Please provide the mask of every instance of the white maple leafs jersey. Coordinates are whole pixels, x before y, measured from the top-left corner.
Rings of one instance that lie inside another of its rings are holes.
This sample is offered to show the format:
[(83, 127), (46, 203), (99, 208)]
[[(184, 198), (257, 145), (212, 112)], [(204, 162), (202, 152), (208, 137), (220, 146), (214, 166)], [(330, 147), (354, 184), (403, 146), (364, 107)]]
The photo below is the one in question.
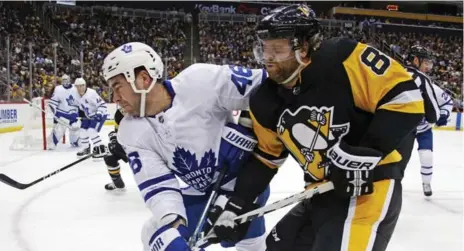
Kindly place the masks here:
[(440, 88), (436, 85), (433, 82), (428, 76), (415, 68), (411, 67), (406, 67), (406, 69), (413, 79), (420, 90), (424, 101), (425, 114), (424, 118), (418, 126), (417, 129), (417, 133), (423, 132), (431, 128), (435, 122), (439, 119), (440, 115), (445, 113), (450, 114), (452, 107), (452, 101), (450, 97)]
[(232, 111), (248, 109), (250, 96), (254, 89), (260, 85), (267, 76), (265, 70), (252, 70), (235, 66), (222, 66), (207, 64), (194, 64), (184, 70), (173, 79), (169, 81), (164, 81), (163, 84), (173, 98), (171, 108), (154, 116), (141, 118), (126, 115), (120, 124), (118, 132), (118, 140), (125, 148), (137, 184), (147, 205), (152, 211), (154, 216), (160, 219), (168, 214), (174, 213), (186, 218), (185, 211), (179, 185), (176, 176), (184, 182), (199, 191), (206, 191), (217, 178), (218, 158), (219, 148), (224, 127), (230, 119)]
[[(445, 91), (435, 84), (431, 84), (433, 89), (437, 99), (436, 99), (439, 110), (439, 116), (444, 115), (448, 118), (451, 114), (453, 106), (453, 102), (451, 97)], [(425, 118), (424, 118), (417, 128), (417, 133), (420, 133), (425, 131), (432, 127), (434, 123), (431, 123), (427, 122)]]
[(86, 92), (84, 94), (80, 99), (79, 104), (80, 102), (80, 109), (85, 112), (86, 117), (91, 118), (92, 118), (97, 114), (101, 114), (102, 116), (107, 115), (107, 106), (105, 102), (94, 89), (88, 88), (86, 88)]
[(60, 85), (55, 87), (51, 98), (48, 103), (49, 107), (53, 110), (53, 113), (59, 112), (63, 113), (68, 114), (78, 113), (78, 111), (80, 96), (76, 88), (72, 85), (65, 87)]

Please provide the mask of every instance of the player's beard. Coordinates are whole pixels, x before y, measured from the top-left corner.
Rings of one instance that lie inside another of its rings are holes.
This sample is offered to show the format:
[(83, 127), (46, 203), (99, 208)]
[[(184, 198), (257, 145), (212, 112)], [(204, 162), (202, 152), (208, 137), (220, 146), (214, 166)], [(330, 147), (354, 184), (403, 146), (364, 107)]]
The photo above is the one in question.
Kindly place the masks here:
[(266, 69), (269, 75), (269, 78), (274, 81), (278, 83), (281, 83), (288, 79), (294, 72), (299, 67), (299, 63), (297, 62), (295, 58), (291, 58), (291, 59), (280, 62), (270, 64), (266, 64)]
[(122, 99), (118, 104), (124, 111), (132, 116), (138, 116), (140, 112), (140, 105), (141, 99), (140, 94), (135, 94), (134, 92), (133, 96), (127, 99), (122, 96), (121, 99)]

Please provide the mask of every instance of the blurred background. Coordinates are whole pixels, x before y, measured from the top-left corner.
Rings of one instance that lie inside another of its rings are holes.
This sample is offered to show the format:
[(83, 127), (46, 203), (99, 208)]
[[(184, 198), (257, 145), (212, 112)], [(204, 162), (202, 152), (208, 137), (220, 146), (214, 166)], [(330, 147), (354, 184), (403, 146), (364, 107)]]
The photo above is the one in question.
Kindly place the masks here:
[[(126, 42), (137, 41), (149, 44), (158, 52), (165, 62), (164, 78), (174, 78), (181, 70), (193, 63), (200, 62), (218, 64), (235, 64), (253, 68), (261, 67), (253, 60), (252, 45), (255, 39), (253, 30), (260, 18), (279, 5), (297, 3), (288, 1), (250, 2), (239, 1), (177, 2), (128, 2), (66, 1), (42, 2), (32, 1), (0, 2), (0, 102), (21, 102), (23, 98), (47, 97), (54, 86), (60, 84), (62, 74), (69, 74), (72, 79), (83, 76), (89, 85), (110, 103), (111, 94), (101, 75), (101, 63), (108, 52)], [(305, 1), (316, 13), (322, 24), (324, 38), (344, 36), (372, 45), (404, 64), (410, 47), (417, 44), (427, 47), (434, 53), (435, 61), (430, 77), (455, 98), (455, 109), (463, 111), (463, 31), (462, 2), (383, 2), (349, 1), (319, 2)]]

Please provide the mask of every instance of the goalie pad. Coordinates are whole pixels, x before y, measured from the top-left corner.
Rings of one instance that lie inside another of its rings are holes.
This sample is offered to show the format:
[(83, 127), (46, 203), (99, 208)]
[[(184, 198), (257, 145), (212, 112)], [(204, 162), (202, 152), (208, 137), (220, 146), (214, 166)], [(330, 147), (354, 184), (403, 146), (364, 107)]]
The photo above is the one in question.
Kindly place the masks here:
[(55, 123), (53, 127), (52, 131), (47, 140), (48, 142), (48, 149), (54, 149), (57, 145), (62, 137), (64, 136), (66, 129), (66, 127), (61, 124), (57, 123)]

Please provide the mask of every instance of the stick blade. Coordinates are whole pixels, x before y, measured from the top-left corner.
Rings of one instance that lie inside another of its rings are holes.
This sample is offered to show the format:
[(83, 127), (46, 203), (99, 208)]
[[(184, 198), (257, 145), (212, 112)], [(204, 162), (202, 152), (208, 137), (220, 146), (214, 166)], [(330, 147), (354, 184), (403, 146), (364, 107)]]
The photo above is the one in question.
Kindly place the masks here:
[(0, 174), (0, 181), (6, 184), (15, 188), (23, 190), (24, 189), (28, 187), (28, 185), (20, 183), (3, 174)]

